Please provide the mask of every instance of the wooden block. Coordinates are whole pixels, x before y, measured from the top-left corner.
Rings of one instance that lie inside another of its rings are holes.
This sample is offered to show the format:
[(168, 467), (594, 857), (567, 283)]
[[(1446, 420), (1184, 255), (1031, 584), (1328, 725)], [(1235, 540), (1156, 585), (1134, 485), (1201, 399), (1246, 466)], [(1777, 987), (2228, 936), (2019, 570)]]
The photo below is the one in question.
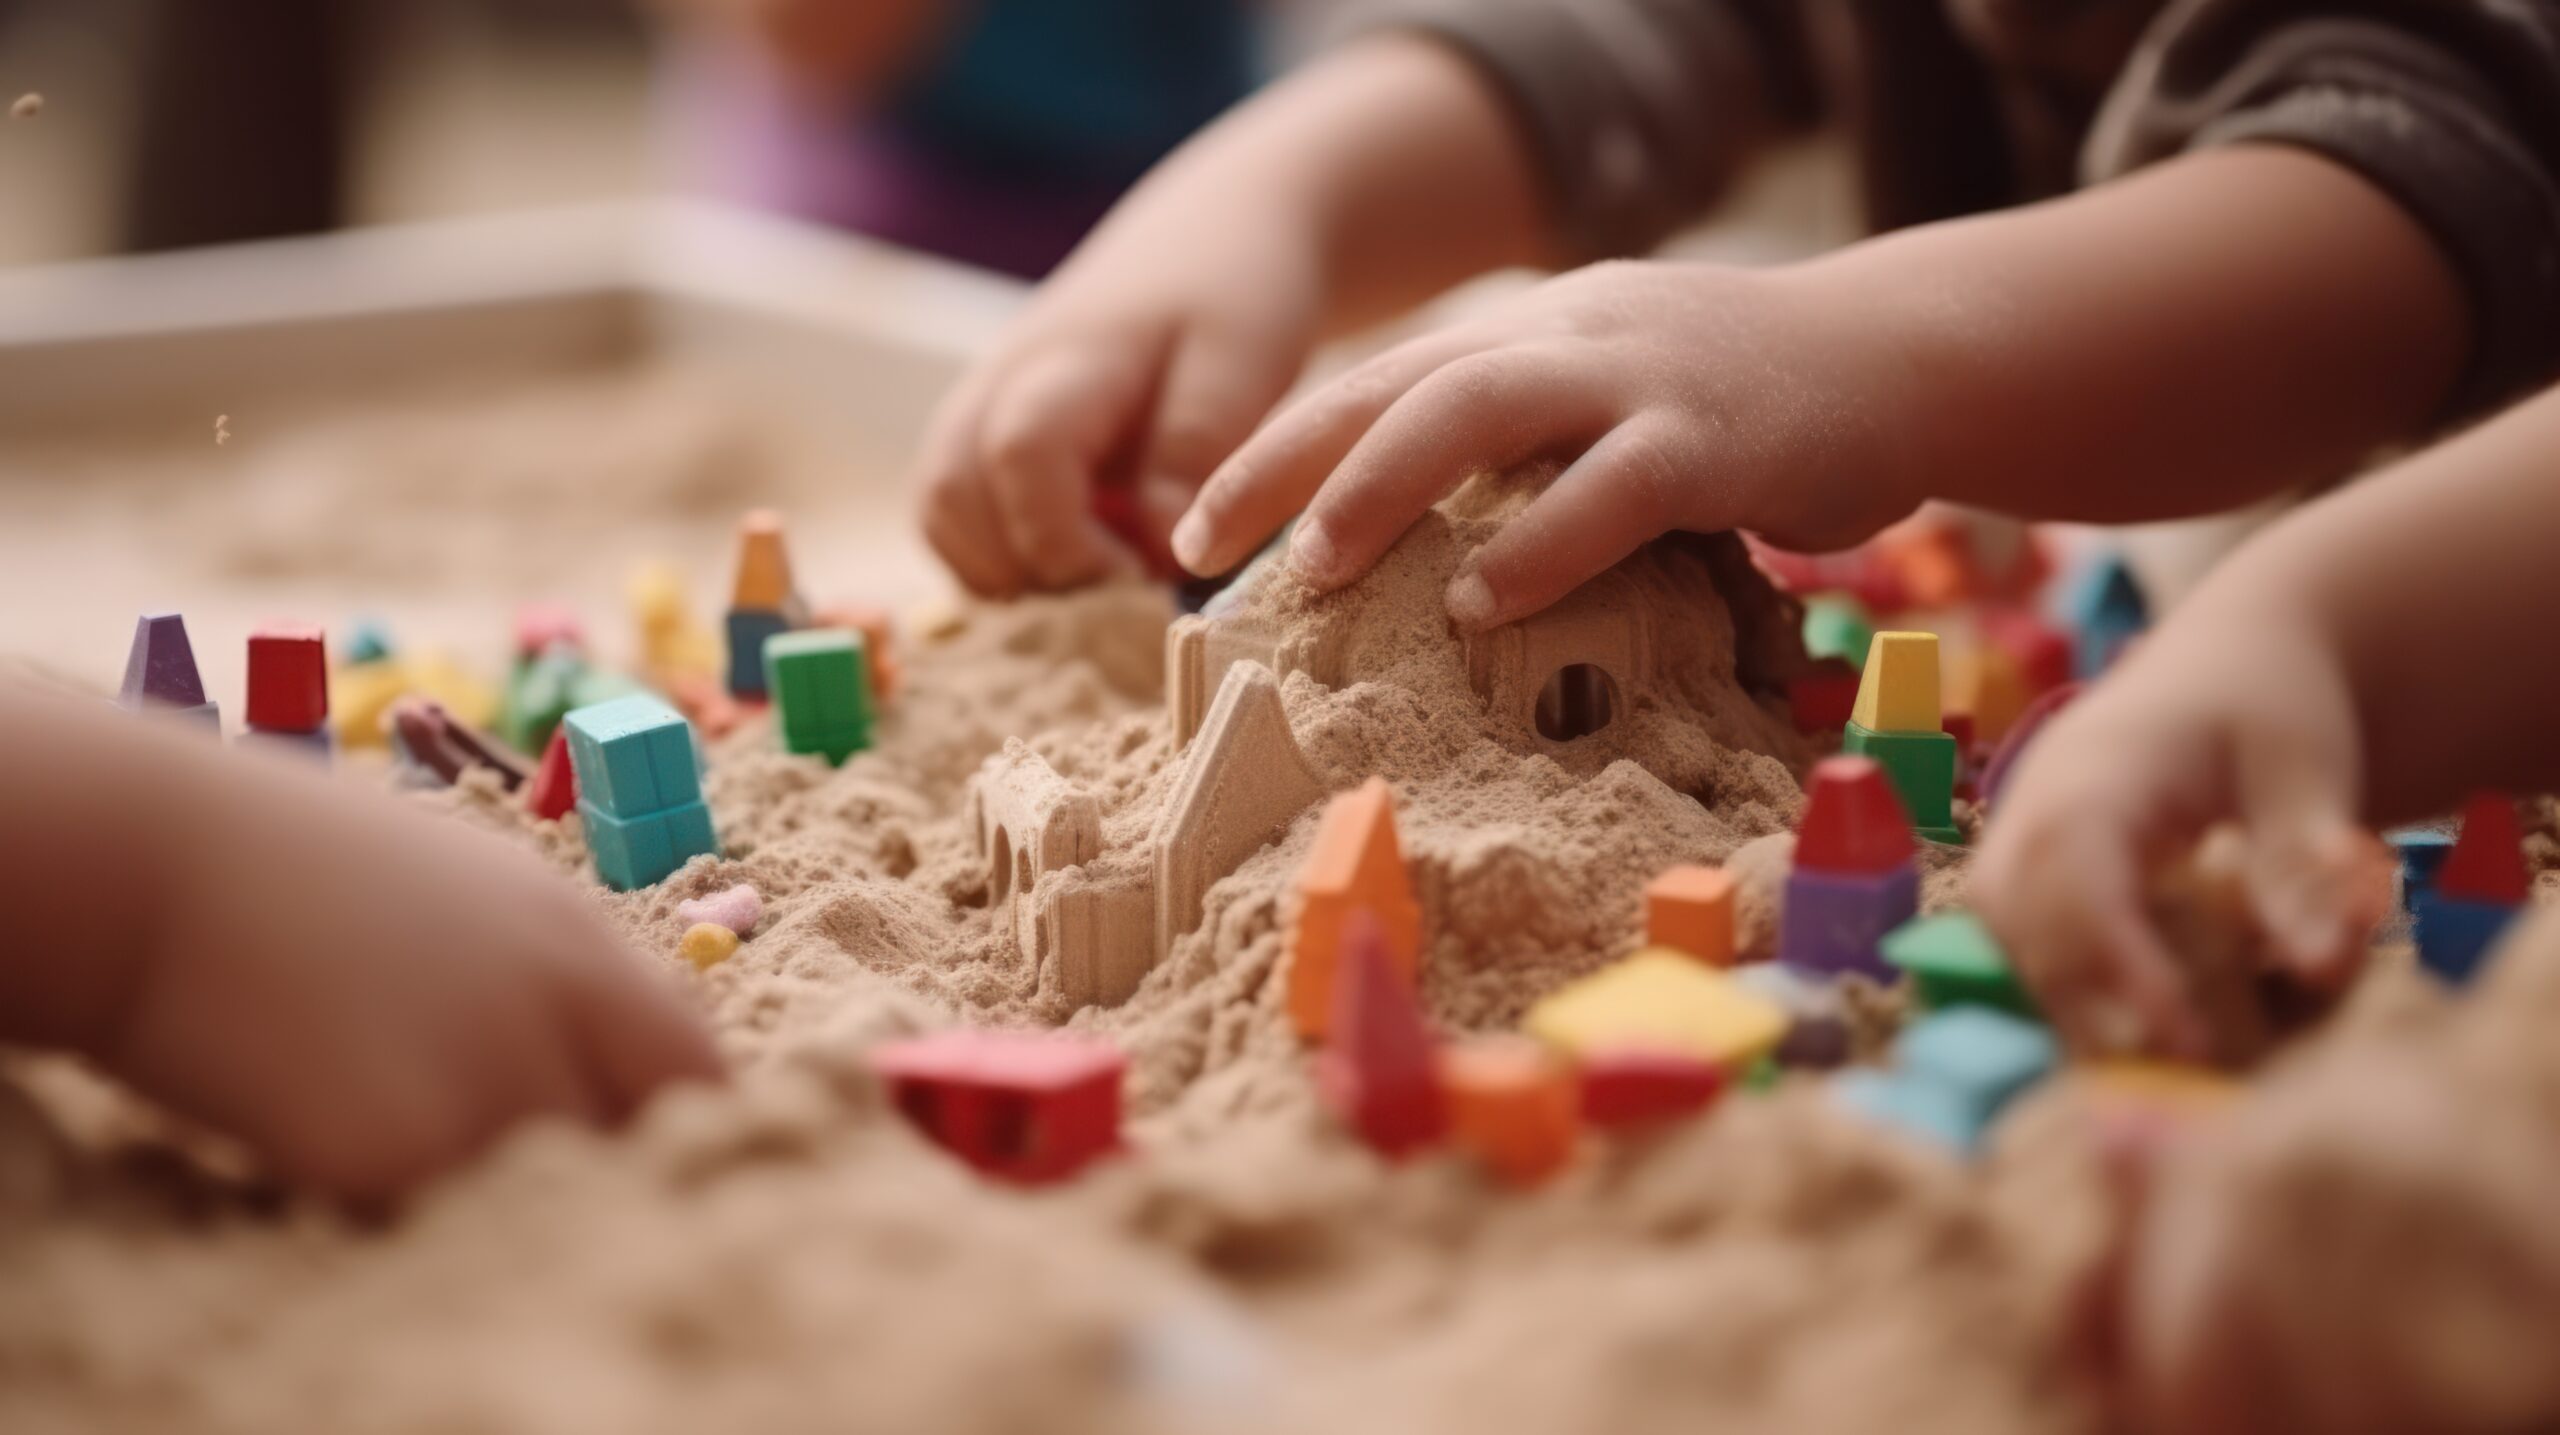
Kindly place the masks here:
[(1798, 868), (1833, 873), (1883, 873), (1907, 864), (1916, 853), (1910, 818), (1882, 766), (1868, 757), (1850, 755), (1827, 758), (1815, 764), (1808, 783), (1806, 808), (1798, 827), (1795, 863)]
[(743, 700), (763, 700), (767, 695), (763, 654), (768, 642), (793, 630), (789, 617), (777, 610), (734, 608), (724, 615), (729, 663), (727, 679), (731, 696)]
[(757, 509), (744, 514), (739, 528), (739, 556), (731, 604), (732, 609), (792, 614), (800, 605), (783, 539), (780, 515), (773, 510)]
[(885, 1086), (892, 1104), (926, 1135), (984, 1175), (1019, 1185), (1061, 1182), (1121, 1147), (1121, 1095), (1126, 1059), (1109, 1041), (1051, 1032), (956, 1030), (874, 1046), (865, 1055), (866, 1063)]
[(2074, 656), (2070, 639), (2057, 628), (2021, 608), (1992, 609), (1979, 620), (1987, 645), (1999, 649), (2011, 659), (2030, 698), (2072, 681)]
[(1452, 1141), (1504, 1181), (1517, 1187), (1538, 1184), (1566, 1165), (1572, 1156), (1577, 1124), (1577, 1096), (1571, 1071), (1543, 1044), (1515, 1035), (1474, 1039), (1440, 1052), (1438, 1067)]
[(692, 733), (679, 714), (654, 696), (637, 695), (572, 711), (563, 722), (581, 803), (618, 818), (635, 818), (693, 803), (701, 794)]
[(2462, 987), (2472, 981), (2519, 911), (2518, 905), (2462, 898), (2440, 889), (2420, 894), (2413, 906), (2413, 931), (2421, 965), (2449, 984)]
[(1942, 716), (1938, 640), (1934, 633), (1903, 631), (1877, 632), (1871, 641), (1851, 722), (1876, 732), (1940, 732)]
[(576, 806), (577, 788), (565, 730), (555, 730), (550, 738), (535, 774), (526, 789), (528, 808), (537, 819), (556, 822)]
[(1790, 680), (1787, 687), (1791, 721), (1800, 732), (1825, 732), (1841, 730), (1854, 710), (1862, 678), (1857, 666), (1838, 659), (1825, 659), (1809, 671)]
[(208, 724), (217, 734), (220, 729), (218, 706), (206, 697), (182, 616), (175, 613), (143, 614), (137, 621), (118, 700), (121, 706), (133, 712), (155, 711), (169, 713)]
[(1807, 655), (1817, 660), (1838, 659), (1854, 664), (1862, 663), (1869, 650), (1874, 634), (1865, 616), (1854, 603), (1842, 598), (1811, 598), (1805, 602), (1802, 636)]
[(767, 690), (774, 704), (780, 741), (786, 752), (820, 754), (838, 766), (853, 752), (869, 747), (873, 712), (863, 639), (849, 628), (802, 630), (769, 638), (763, 647)]
[(1932, 1009), (1967, 1004), (1988, 1006), (2026, 1016), (2035, 1014), (2033, 1002), (1996, 940), (1971, 912), (1948, 912), (1908, 921), (1884, 937), (1880, 948), (1885, 961), (1912, 979), (1921, 1004)]
[(2454, 835), (2440, 830), (2409, 828), (2386, 833), (2386, 840), (2398, 859), (2400, 898), (2404, 910), (2410, 907), (2418, 895), (2432, 889), (2436, 877), (2455, 842)]
[(1629, 1049), (1658, 1050), (1712, 1063), (1731, 1074), (1772, 1053), (1786, 1033), (1786, 1014), (1722, 974), (1679, 952), (1650, 948), (1549, 994), (1526, 1014), (1524, 1030), (1576, 1057)]
[(1961, 839), (1954, 827), (1952, 803), (1960, 761), (1954, 737), (1944, 732), (1877, 732), (1853, 721), (1844, 728), (1841, 753), (1872, 758), (1884, 768), (1915, 830), (1930, 840), (1953, 843)]
[(2064, 599), (2064, 612), (2075, 632), (2074, 673), (2082, 680), (2094, 678), (2110, 666), (2149, 625), (2149, 603), (2121, 554), (2108, 551), (2097, 555), (2073, 582)]
[(388, 738), (383, 724), (392, 703), (412, 689), (411, 677), (405, 664), (391, 659), (342, 666), (331, 678), (330, 700), (337, 737), (343, 747), (381, 746)]
[(897, 685), (898, 667), (893, 639), (894, 626), (892, 617), (886, 609), (865, 605), (837, 604), (811, 614), (810, 626), (816, 628), (846, 628), (861, 633), (872, 696), (877, 703), (885, 705), (894, 698)]
[(248, 640), (246, 721), (251, 728), (278, 733), (306, 733), (324, 729), (328, 718), (328, 678), (322, 631), (314, 625), (270, 625), (253, 632)]
[(351, 664), (371, 663), (394, 657), (394, 645), (387, 628), (377, 620), (365, 619), (357, 622), (350, 630), (344, 649), (344, 660)]
[(1728, 1082), (1720, 1067), (1679, 1052), (1629, 1048), (1595, 1051), (1580, 1060), (1580, 1110), (1583, 1121), (1594, 1126), (1609, 1127), (1665, 1121), (1701, 1112), (1713, 1104)]
[(2527, 900), (2532, 880), (2523, 856), (2522, 835), (2514, 801), (2502, 793), (2486, 792), (2473, 796), (2464, 807), (2456, 840), (2434, 875), (2432, 890), (2445, 897), (2471, 902), (2512, 906)]
[(1988, 1007), (1962, 1006), (1931, 1013), (1904, 1029), (1892, 1049), (1896, 1071), (1956, 1094), (1976, 1131), (1988, 1127), (2011, 1102), (2058, 1069), (2062, 1055), (2054, 1035), (2039, 1023)]
[(1886, 984), (1898, 975), (1879, 953), (1883, 939), (1914, 916), (1918, 897), (1917, 867), (1907, 862), (1884, 873), (1827, 872), (1799, 866), (1788, 874), (1777, 955), (1786, 965), (1832, 978), (1856, 973)]
[(1979, 1142), (1982, 1127), (1962, 1095), (1946, 1087), (1906, 1073), (1861, 1067), (1838, 1075), (1831, 1081), (1830, 1094), (1837, 1105), (1863, 1118), (1959, 1156), (1971, 1152)]
[(1380, 924), (1395, 972), (1410, 986), (1419, 980), (1420, 913), (1402, 857), (1395, 826), (1393, 794), (1384, 779), (1374, 777), (1354, 791), (1336, 796), (1326, 809), (1313, 848), (1296, 881), (1301, 904), (1291, 930), (1289, 1001), (1293, 1022), (1303, 1038), (1322, 1036), (1333, 1005), (1333, 990), (1343, 925), (1354, 912), (1366, 911)]
[(640, 645), (642, 668), (654, 685), (669, 691), (680, 682), (718, 677), (721, 652), (718, 636), (693, 617), (682, 576), (670, 565), (660, 562), (644, 566), (632, 576), (627, 593)]
[(1328, 1106), (1365, 1144), (1392, 1161), (1440, 1141), (1446, 1131), (1446, 1114), (1429, 1031), (1413, 994), (1410, 976), (1398, 970), (1381, 923), (1367, 911), (1355, 911), (1343, 925), (1325, 1047), (1317, 1062), (1318, 1088)]
[(581, 801), (578, 807), (585, 839), (600, 878), (615, 890), (628, 891), (655, 884), (684, 867), (694, 856), (719, 854), (720, 849), (706, 805), (698, 799), (669, 808), (625, 818), (606, 812), (591, 802)]
[[(2006, 736), (2031, 698), (2015, 657), (1994, 643), (1984, 643), (1955, 654), (1950, 663), (1951, 677), (1945, 701), (1948, 710), (1971, 715), (1976, 741), (1995, 745)], [(1969, 753), (1972, 743), (1962, 744)]]
[(1682, 864), (1665, 870), (1646, 886), (1643, 893), (1647, 945), (1680, 950), (1716, 966), (1731, 966), (1734, 954), (1735, 885), (1731, 876), (1717, 868)]
[(443, 705), (422, 695), (410, 694), (393, 701), (387, 719), (393, 743), (403, 760), (447, 786), (460, 780), (465, 771), (482, 767), (495, 773), (507, 791), (518, 791), (530, 777), (521, 759), (497, 743), (458, 721)]

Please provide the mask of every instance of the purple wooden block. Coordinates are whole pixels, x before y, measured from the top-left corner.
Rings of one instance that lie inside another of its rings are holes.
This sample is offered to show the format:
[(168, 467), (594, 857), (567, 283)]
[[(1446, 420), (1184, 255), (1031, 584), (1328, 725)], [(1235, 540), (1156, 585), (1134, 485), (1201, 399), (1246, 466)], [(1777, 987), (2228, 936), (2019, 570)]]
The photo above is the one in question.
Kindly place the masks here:
[(1797, 868), (1788, 877), (1778, 951), (1781, 961), (1808, 971), (1831, 975), (1862, 974), (1884, 984), (1898, 979), (1900, 973), (1882, 959), (1878, 945), (1884, 936), (1916, 915), (1918, 888), (1917, 866), (1909, 862), (1881, 874), (1836, 874)]
[(205, 705), (207, 701), (182, 616), (176, 613), (144, 614), (138, 620), (122, 683), (120, 703), (136, 710), (147, 704), (176, 708), (191, 708)]

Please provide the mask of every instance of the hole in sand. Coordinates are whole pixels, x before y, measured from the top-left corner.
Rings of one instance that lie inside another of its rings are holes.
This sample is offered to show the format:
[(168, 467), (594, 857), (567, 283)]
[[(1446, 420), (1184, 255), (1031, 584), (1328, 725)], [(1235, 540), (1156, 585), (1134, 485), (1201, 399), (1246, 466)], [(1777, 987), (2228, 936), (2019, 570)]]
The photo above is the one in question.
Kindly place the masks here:
[(1027, 897), (1035, 884), (1036, 876), (1033, 870), (1031, 854), (1026, 848), (1016, 852), (1014, 886)]
[(1615, 681), (1605, 670), (1593, 664), (1579, 663), (1564, 665), (1550, 677), (1538, 697), (1534, 714), (1539, 735), (1551, 741), (1566, 742), (1595, 733), (1608, 725), (1620, 700)]
[(1013, 871), (1013, 857), (1009, 834), (1002, 826), (994, 828), (991, 846), (991, 901), (1000, 903), (1008, 899), (1011, 891)]

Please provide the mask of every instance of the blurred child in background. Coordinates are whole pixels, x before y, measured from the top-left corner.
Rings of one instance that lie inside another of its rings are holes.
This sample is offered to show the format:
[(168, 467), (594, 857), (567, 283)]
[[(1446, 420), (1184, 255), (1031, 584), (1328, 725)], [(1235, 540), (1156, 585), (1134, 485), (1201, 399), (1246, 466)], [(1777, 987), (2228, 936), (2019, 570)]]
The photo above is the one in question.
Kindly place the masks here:
[(677, 65), (685, 140), (710, 186), (735, 197), (1028, 278), (1046, 273), (1145, 169), (1247, 92), (1257, 75), (1255, 5), (1244, 0), (675, 0), (698, 40)]

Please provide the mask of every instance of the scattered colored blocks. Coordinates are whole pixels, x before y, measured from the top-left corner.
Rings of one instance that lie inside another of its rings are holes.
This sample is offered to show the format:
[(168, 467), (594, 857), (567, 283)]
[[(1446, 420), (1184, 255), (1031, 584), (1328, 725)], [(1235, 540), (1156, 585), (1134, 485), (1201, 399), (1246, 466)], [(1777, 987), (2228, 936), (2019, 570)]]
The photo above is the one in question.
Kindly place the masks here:
[(121, 686), (119, 704), (131, 712), (164, 712), (202, 722), (218, 734), (220, 729), (219, 706), (207, 698), (181, 614), (174, 613), (145, 614), (138, 618)]
[(1917, 868), (1908, 862), (1882, 874), (1828, 872), (1798, 864), (1787, 876), (1777, 955), (1786, 965), (1827, 976), (1859, 975), (1889, 983), (1898, 974), (1881, 956), (1882, 939), (1916, 914), (1919, 888)]
[(1288, 1002), (1293, 1022), (1302, 1038), (1323, 1036), (1334, 1005), (1333, 993), (1345, 921), (1355, 912), (1367, 911), (1379, 924), (1393, 968), (1409, 987), (1419, 979), (1420, 907), (1413, 894), (1397, 836), (1392, 791), (1383, 779), (1373, 777), (1359, 788), (1332, 798), (1323, 815), (1313, 849), (1297, 877), (1300, 905), (1290, 935)]
[(1052, 1033), (957, 1030), (875, 1046), (866, 1055), (867, 1063), (883, 1083), (893, 1105), (930, 1138), (987, 1176), (1020, 1184), (1045, 1184), (1065, 1179), (1120, 1146), (1121, 1090), (1126, 1059), (1108, 1042)]
[(790, 752), (822, 755), (838, 766), (852, 753), (868, 747), (873, 714), (864, 643), (859, 635), (847, 629), (816, 629), (775, 635), (764, 645), (765, 683), (776, 709), (777, 725), (783, 747)]
[(1429, 1031), (1413, 994), (1411, 976), (1398, 969), (1382, 924), (1366, 909), (1352, 912), (1341, 928), (1339, 967), (1334, 978), (1325, 1047), (1318, 1057), (1318, 1087), (1329, 1108), (1367, 1145), (1390, 1160), (1399, 1159), (1441, 1139), (1446, 1129), (1446, 1114)]
[(771, 639), (801, 626), (807, 610), (796, 592), (783, 542), (779, 516), (768, 509), (746, 513), (741, 523), (738, 568), (726, 625), (729, 653), (729, 686), (733, 697), (762, 699), (766, 694), (765, 646)]
[(1860, 687), (1850, 723), (1877, 732), (1908, 733), (1939, 733), (1942, 715), (1938, 639), (1934, 633), (1906, 631), (1875, 632), (1868, 649)]
[(1647, 945), (1677, 949), (1716, 966), (1732, 965), (1735, 941), (1735, 882), (1721, 869), (1682, 864), (1665, 870), (1645, 887), (1643, 895)]
[(1934, 1010), (1964, 1005), (1986, 1006), (2026, 1016), (2035, 1014), (2032, 1000), (1996, 940), (1971, 912), (1948, 912), (1907, 922), (1886, 935), (1879, 947), (1886, 963), (1912, 978), (1921, 1005)]
[(1496, 1036), (1468, 1041), (1441, 1053), (1438, 1064), (1452, 1141), (1504, 1181), (1517, 1186), (1535, 1185), (1563, 1167), (1572, 1155), (1577, 1123), (1577, 1100), (1571, 1071), (1544, 1045), (1522, 1037)]
[(740, 945), (740, 935), (726, 927), (712, 922), (700, 922), (688, 928), (679, 941), (679, 954), (698, 970), (706, 970), (725, 961), (737, 951)]
[(1837, 984), (1817, 973), (1783, 962), (1764, 962), (1741, 967), (1734, 972), (1734, 979), (1784, 1012), (1788, 1022), (1787, 1033), (1771, 1056), (1781, 1067), (1830, 1068), (1844, 1064), (1852, 1054), (1853, 1042), (1849, 1010)]
[(304, 735), (325, 728), (328, 715), (327, 669), (323, 636), (318, 627), (277, 625), (259, 629), (248, 638), (246, 723), (251, 730)]
[(1729, 1071), (1742, 1069), (1776, 1049), (1788, 1029), (1785, 1013), (1726, 976), (1681, 953), (1665, 949), (1648, 949), (1551, 993), (1528, 1012), (1522, 1026), (1527, 1032), (1578, 1058), (1628, 1049), (1660, 1051), (1707, 1062)]
[(692, 733), (681, 717), (660, 700), (645, 693), (573, 710), (563, 722), (588, 845), (603, 879), (617, 889), (628, 890), (660, 881), (695, 856), (719, 852), (710, 817), (699, 795), (699, 776)]
[(1638, 1048), (1623, 1048), (1589, 1052), (1580, 1061), (1580, 1110), (1583, 1121), (1594, 1126), (1620, 1126), (1669, 1120), (1701, 1111), (1712, 1105), (1727, 1083), (1723, 1068), (1684, 1053)]

